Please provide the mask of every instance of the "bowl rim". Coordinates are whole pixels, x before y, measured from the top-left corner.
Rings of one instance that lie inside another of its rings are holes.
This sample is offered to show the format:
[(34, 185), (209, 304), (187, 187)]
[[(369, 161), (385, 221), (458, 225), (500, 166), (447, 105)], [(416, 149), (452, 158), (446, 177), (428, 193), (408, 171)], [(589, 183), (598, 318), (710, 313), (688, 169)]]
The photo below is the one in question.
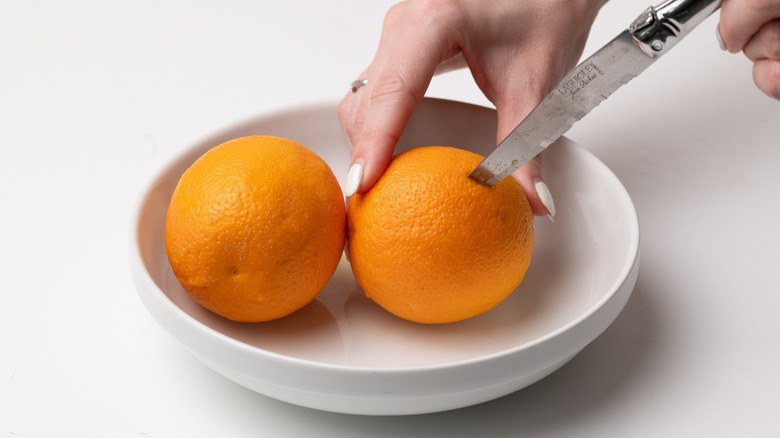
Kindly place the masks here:
[[(130, 268), (137, 292), (145, 306), (152, 313), (155, 320), (169, 330), (168, 326), (162, 323), (150, 306), (152, 297), (181, 323), (223, 345), (244, 354), (248, 354), (254, 357), (301, 367), (320, 369), (324, 371), (389, 375), (440, 371), (475, 366), (485, 363), (508, 358), (543, 345), (572, 331), (593, 317), (619, 294), (639, 262), (640, 238), (639, 223), (635, 207), (627, 190), (613, 172), (593, 154), (562, 136), (563, 141), (570, 142), (576, 152), (594, 163), (609, 180), (617, 195), (623, 200), (622, 204), (629, 220), (627, 229), (630, 233), (629, 248), (630, 254), (610, 288), (596, 301), (570, 321), (552, 331), (530, 341), (499, 351), (465, 359), (442, 363), (394, 367), (364, 366), (322, 362), (285, 355), (248, 344), (222, 333), (191, 316), (173, 302), (167, 294), (158, 287), (141, 255), (140, 228), (142, 216), (153, 192), (173, 170), (192, 155), (197, 145), (204, 142), (197, 140), (175, 154), (172, 159), (152, 173), (145, 183), (132, 208), (130, 227)], [(337, 101), (333, 100), (286, 108), (259, 114), (201, 137), (203, 140), (222, 137), (259, 118), (279, 117), (293, 112), (321, 110), (326, 107), (335, 108)], [(496, 111), (491, 108), (452, 100), (425, 98), (426, 101), (438, 101), (445, 104), (466, 106), (481, 110)]]

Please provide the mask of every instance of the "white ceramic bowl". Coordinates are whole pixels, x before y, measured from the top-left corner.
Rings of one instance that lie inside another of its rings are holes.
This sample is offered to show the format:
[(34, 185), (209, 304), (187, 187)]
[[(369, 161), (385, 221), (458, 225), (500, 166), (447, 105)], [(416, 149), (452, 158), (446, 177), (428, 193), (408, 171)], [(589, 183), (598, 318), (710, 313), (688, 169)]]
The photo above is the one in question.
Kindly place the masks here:
[[(154, 318), (201, 361), (231, 380), (260, 393), (295, 404), (335, 412), (380, 415), (418, 414), (458, 408), (497, 398), (523, 388), (558, 369), (605, 330), (622, 310), (635, 284), (638, 267), (639, 233), (637, 216), (627, 191), (609, 169), (590, 153), (564, 138), (545, 151), (545, 179), (552, 192), (558, 212), (554, 221), (537, 217), (533, 259), (524, 281), (508, 299), (489, 312), (463, 322), (441, 325), (418, 325), (390, 315), (363, 296), (344, 259), (331, 281), (312, 304), (281, 320), (258, 324), (236, 323), (214, 315), (191, 300), (174, 278), (164, 252), (163, 229), (168, 200), (180, 175), (201, 154), (223, 141), (255, 133), (287, 137), (306, 145), (327, 161), (343, 185), (350, 158), (336, 114), (336, 103), (326, 103), (254, 119), (194, 144), (152, 181), (136, 207), (131, 233), (131, 272), (140, 297)], [(399, 144), (399, 149), (438, 144), (470, 149), (485, 155), (494, 145), (495, 111), (457, 102), (427, 99), (418, 107)]]

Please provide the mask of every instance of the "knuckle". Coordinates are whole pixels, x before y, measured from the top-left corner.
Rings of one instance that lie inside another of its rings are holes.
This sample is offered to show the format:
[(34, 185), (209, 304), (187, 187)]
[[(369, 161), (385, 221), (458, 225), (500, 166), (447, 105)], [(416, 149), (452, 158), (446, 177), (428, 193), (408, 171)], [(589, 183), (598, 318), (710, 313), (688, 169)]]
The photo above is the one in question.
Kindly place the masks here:
[(407, 13), (407, 19), (410, 25), (414, 26), (419, 29), (423, 29), (431, 35), (441, 36), (448, 36), (451, 32), (461, 28), (460, 24), (465, 16), (463, 6), (459, 0), (414, 0), (409, 3)]
[(745, 3), (746, 7), (753, 10), (757, 13), (761, 14), (765, 16), (770, 13), (777, 8), (777, 0), (746, 0)]
[(407, 9), (411, 0), (406, 0), (396, 4), (389, 8), (384, 18), (384, 27), (386, 28), (392, 25), (404, 16), (405, 12)]
[(778, 20), (774, 20), (764, 25), (762, 29), (762, 42), (765, 47), (766, 55), (771, 59), (780, 59), (780, 19)]
[(406, 83), (402, 75), (396, 72), (389, 72), (376, 79), (371, 89), (370, 98), (370, 103), (373, 104), (400, 99), (408, 90)]

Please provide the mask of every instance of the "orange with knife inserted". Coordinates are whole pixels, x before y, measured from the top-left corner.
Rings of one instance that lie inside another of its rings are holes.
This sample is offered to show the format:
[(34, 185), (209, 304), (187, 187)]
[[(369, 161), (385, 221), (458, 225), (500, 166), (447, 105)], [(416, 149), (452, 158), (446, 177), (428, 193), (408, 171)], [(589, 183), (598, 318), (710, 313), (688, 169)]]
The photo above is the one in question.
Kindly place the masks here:
[(533, 223), (534, 217), (524, 192), (513, 178), (507, 178), (491, 188), (478, 183), (467, 176), (483, 158), (471, 152), (447, 147), (431, 146), (413, 149), (396, 155), (378, 182), (368, 192), (350, 197), (347, 213), (347, 247), (352, 271), (366, 295), (391, 313), (408, 320), (423, 323), (445, 323), (459, 321), (484, 313), (497, 305), (510, 295), (521, 282), (530, 263), (534, 237)]

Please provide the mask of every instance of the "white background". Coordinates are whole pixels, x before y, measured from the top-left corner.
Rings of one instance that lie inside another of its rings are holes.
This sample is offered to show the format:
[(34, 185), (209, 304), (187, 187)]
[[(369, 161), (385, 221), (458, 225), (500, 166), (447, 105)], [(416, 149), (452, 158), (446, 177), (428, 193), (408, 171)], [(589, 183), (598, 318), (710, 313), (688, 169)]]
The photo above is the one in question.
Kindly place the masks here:
[[(635, 292), (624, 311), (606, 332), (558, 372), (528, 388), (495, 401), (455, 411), (407, 417), (362, 417), (321, 412), (274, 401), (230, 382), (200, 363), (156, 324), (137, 298), (128, 273), (128, 232), (131, 209), (150, 177), (193, 141), (247, 118), (283, 109), (339, 99), (374, 54), (383, 16), (393, 1), (128, 1), (1, 1), (0, 5), (0, 436), (331, 436), (335, 437), (394, 436), (601, 436), (780, 436), (780, 171), (780, 103), (763, 96), (751, 82), (751, 64), (742, 56), (720, 52), (713, 34), (717, 18), (711, 18), (656, 65), (618, 92), (567, 134), (599, 157), (621, 178), (636, 204), (642, 232), (641, 270)], [(613, 0), (602, 10), (585, 51), (586, 56), (627, 26), (649, 3), (637, 0)], [(435, 78), (428, 95), (488, 105), (465, 71)]]

